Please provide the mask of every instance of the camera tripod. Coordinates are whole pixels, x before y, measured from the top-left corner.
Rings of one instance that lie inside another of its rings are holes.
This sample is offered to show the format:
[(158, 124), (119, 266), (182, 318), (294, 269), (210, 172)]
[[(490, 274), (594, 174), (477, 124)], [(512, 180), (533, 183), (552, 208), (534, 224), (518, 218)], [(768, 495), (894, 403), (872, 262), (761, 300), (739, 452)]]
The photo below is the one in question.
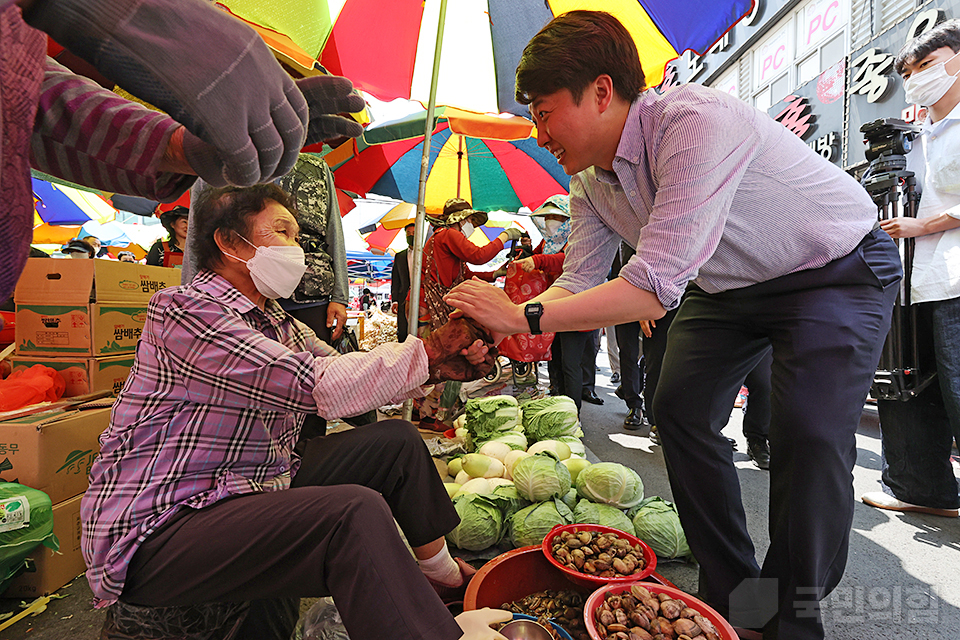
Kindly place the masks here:
[[(912, 270), (915, 243), (913, 238), (895, 239), (901, 249), (904, 271), (901, 291), (894, 306), (890, 331), (886, 339), (871, 389), (871, 396), (877, 399), (906, 401), (915, 397), (936, 378), (936, 372), (921, 371), (917, 335), (917, 309), (911, 303), (910, 297)], [(879, 220), (883, 221), (901, 216), (915, 217), (920, 197), (916, 187), (915, 173), (903, 169), (906, 160), (901, 163), (886, 155), (880, 162), (871, 162), (871, 169), (876, 171), (863, 181), (863, 185), (877, 206)], [(899, 206), (902, 199), (903, 205), (902, 213)]]

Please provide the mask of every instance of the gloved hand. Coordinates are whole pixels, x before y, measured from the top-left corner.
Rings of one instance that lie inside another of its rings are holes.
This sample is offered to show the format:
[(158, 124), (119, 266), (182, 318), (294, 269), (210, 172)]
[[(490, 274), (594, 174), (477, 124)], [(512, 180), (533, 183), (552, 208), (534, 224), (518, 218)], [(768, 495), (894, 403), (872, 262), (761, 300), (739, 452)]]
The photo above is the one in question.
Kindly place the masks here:
[[(490, 373), (494, 366), (498, 352), (493, 343), (492, 335), (485, 329), (469, 318), (459, 317), (451, 320), (422, 338), (428, 358), (429, 377), (427, 385), (449, 380), (466, 381), (479, 379)], [(474, 344), (477, 340), (481, 340), (488, 347), (488, 351), (483, 357), (483, 361), (477, 364), (472, 363), (460, 352)]]
[(506, 228), (502, 233), (506, 234), (508, 241), (512, 240), (515, 241), (520, 239), (523, 233), (522, 229), (515, 227)]
[(506, 640), (505, 636), (493, 630), (490, 625), (511, 621), (512, 617), (510, 612), (499, 609), (484, 608), (477, 610), (466, 611), (454, 617), (463, 632), (460, 640)]
[[(253, 29), (203, 0), (35, 0), (25, 13), (24, 19), (88, 62), (132, 94), (160, 108), (183, 125), (195, 138), (183, 143), (190, 163), (206, 181), (244, 186), (267, 181), (287, 173), (294, 166), (310, 126), (317, 136), (340, 131), (343, 123), (328, 121), (320, 111), (325, 108), (340, 110), (341, 104), (352, 107), (356, 100), (344, 100), (342, 79), (313, 79), (303, 87), (317, 104), (316, 113), (308, 113), (308, 101)], [(213, 148), (202, 147), (199, 141)]]
[[(338, 76), (318, 76), (296, 80), (297, 87), (303, 91), (309, 106), (310, 118), (306, 140), (304, 146), (343, 136), (356, 137), (362, 133), (363, 127), (354, 120), (334, 114), (341, 112), (357, 112), (366, 108), (363, 98), (353, 91), (352, 84), (348, 79)], [(231, 183), (228, 171), (228, 163), (217, 149), (186, 130), (183, 139), (184, 156), (191, 168), (207, 183), (215, 187), (221, 187)], [(287, 174), (293, 168), (281, 163), (274, 174), (262, 178), (258, 182), (266, 182)]]

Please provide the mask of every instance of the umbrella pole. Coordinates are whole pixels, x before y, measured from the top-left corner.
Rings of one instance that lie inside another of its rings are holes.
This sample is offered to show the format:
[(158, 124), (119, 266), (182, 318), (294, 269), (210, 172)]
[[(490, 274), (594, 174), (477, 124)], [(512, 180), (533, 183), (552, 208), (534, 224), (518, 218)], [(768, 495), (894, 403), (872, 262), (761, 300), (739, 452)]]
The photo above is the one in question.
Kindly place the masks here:
[[(441, 0), (429, 99), (427, 111), (420, 173), (415, 233), (413, 268), (411, 279), (410, 302), (408, 324), (413, 330), (414, 334), (418, 333), (422, 255), (425, 232), (425, 194), (435, 110), (437, 87), (447, 4), (447, 0)], [(412, 417), (412, 400), (406, 400), (403, 407), (403, 418), (409, 421)]]

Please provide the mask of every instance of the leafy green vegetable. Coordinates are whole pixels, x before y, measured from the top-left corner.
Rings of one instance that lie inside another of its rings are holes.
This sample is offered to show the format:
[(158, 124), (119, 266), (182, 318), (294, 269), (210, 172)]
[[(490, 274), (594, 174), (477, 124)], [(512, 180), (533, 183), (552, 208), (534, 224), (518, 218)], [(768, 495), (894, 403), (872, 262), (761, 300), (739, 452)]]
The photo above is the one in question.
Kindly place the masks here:
[(498, 543), (501, 537), (503, 520), (500, 510), (496, 501), (487, 496), (472, 493), (458, 495), (453, 502), (455, 508), (460, 518), (460, 524), (446, 535), (446, 539), (451, 545), (463, 549), (477, 551), (490, 547)]
[(523, 458), (517, 462), (512, 471), (512, 478), (520, 495), (532, 502), (539, 502), (561, 497), (571, 489), (571, 479), (569, 469), (549, 453), (544, 453)]
[(519, 406), (517, 400), (513, 396), (501, 395), (467, 400), (466, 408), (466, 418), (465, 425), (475, 444), (487, 441), (515, 428), (521, 427)]
[(566, 396), (552, 396), (525, 403), (523, 407), (523, 427), (530, 443), (542, 440), (553, 439), (559, 439), (563, 436), (583, 437), (583, 433), (580, 427), (577, 408), (573, 400)]
[(644, 496), (644, 489), (642, 481), (636, 472), (618, 463), (606, 462), (602, 462), (591, 465), (580, 471), (577, 477), (576, 487), (580, 496), (597, 503), (609, 504), (619, 509), (628, 509), (640, 503)]
[(634, 525), (624, 512), (609, 505), (593, 503), (585, 499), (581, 499), (573, 510), (574, 522), (597, 524), (604, 526), (612, 527), (635, 536)]
[(561, 500), (551, 500), (531, 505), (513, 514), (509, 521), (511, 541), (515, 547), (520, 547), (541, 544), (544, 538), (554, 526), (565, 524), (571, 524), (573, 515), (569, 508)]
[(567, 507), (573, 510), (576, 506), (579, 497), (575, 488), (571, 487), (569, 491), (561, 497), (561, 499)]
[(658, 556), (666, 558), (686, 557), (692, 555), (686, 540), (675, 505), (659, 497), (651, 497), (641, 503), (634, 516), (633, 520), (636, 536), (648, 544)]
[(478, 449), (484, 445), (491, 442), (506, 444), (512, 450), (526, 450), (527, 446), (527, 441), (525, 436), (522, 432), (513, 430), (499, 433), (496, 437), (487, 440), (476, 442)]
[(586, 449), (585, 446), (580, 438), (575, 436), (562, 436), (555, 439), (558, 441), (567, 444), (570, 450), (572, 456), (585, 457), (586, 453)]
[(515, 485), (502, 485), (494, 488), (492, 498), (496, 501), (499, 506), (505, 523), (508, 518), (521, 509), (530, 505), (530, 502), (522, 497), (517, 490)]

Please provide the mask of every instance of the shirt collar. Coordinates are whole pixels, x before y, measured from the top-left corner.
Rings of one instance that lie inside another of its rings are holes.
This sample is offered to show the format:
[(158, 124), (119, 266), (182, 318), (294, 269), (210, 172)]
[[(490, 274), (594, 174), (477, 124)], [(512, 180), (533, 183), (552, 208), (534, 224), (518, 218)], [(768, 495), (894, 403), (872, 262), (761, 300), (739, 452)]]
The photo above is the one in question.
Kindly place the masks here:
[(276, 300), (267, 299), (264, 310), (261, 309), (223, 277), (210, 270), (201, 270), (190, 283), (192, 287), (217, 299), (222, 303), (241, 314), (258, 313), (266, 317), (267, 321), (277, 327), (289, 317)]
[(935, 133), (946, 126), (953, 120), (960, 120), (960, 103), (958, 103), (944, 118), (936, 123), (932, 123), (929, 112), (928, 113), (922, 127), (921, 135), (925, 135)]
[[(616, 152), (614, 161), (615, 165), (618, 160), (624, 160), (634, 165), (639, 164), (641, 156), (644, 154), (641, 124), (641, 114), (642, 108), (649, 100), (648, 93), (644, 93), (632, 102), (623, 128)], [(603, 169), (595, 166), (595, 174), (599, 182), (611, 184), (619, 184), (619, 180), (614, 172)]]

